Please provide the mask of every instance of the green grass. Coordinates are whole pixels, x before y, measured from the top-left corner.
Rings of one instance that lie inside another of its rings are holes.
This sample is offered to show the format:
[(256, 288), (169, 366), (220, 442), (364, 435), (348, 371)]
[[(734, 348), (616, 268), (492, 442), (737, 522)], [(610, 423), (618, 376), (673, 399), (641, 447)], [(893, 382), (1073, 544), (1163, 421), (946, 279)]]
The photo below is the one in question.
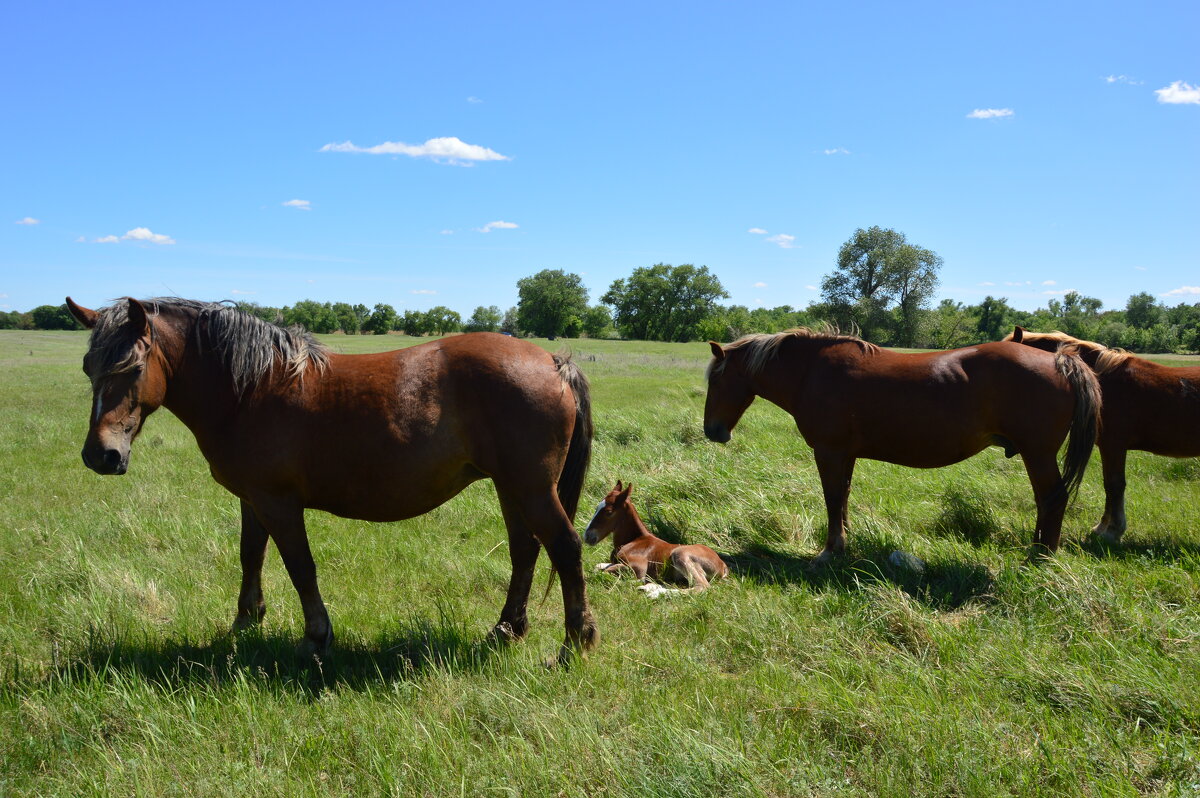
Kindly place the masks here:
[[(0, 795), (841, 795), (1198, 795), (1200, 788), (1200, 471), (1193, 462), (1130, 454), (1127, 542), (1111, 550), (1086, 539), (1104, 504), (1097, 460), (1068, 516), (1062, 552), (1042, 566), (1026, 564), (1034, 507), (1021, 463), (993, 449), (955, 467), (922, 472), (863, 460), (855, 473), (848, 560), (822, 572), (805, 567), (823, 541), (825, 514), (812, 458), (786, 414), (759, 401), (724, 447), (700, 435), (706, 345), (570, 341), (592, 383), (598, 432), (583, 508), (597, 501), (617, 478), (634, 482), (634, 500), (652, 530), (671, 540), (707, 543), (730, 557), (737, 576), (702, 595), (650, 603), (630, 584), (590, 572), (609, 548), (585, 550), (589, 595), (603, 636), (597, 650), (577, 668), (547, 671), (541, 664), (562, 639), (561, 599), (533, 605), (529, 639), (497, 650), (482, 640), (498, 615), (509, 571), (504, 530), (490, 483), (478, 483), (436, 512), (399, 524), (366, 524), (311, 512), (310, 538), (339, 640), (321, 664), (298, 663), (291, 651), (302, 630), (299, 605), (273, 551), (264, 574), (269, 613), (262, 632), (228, 637), (238, 585), (236, 502), (213, 482), (189, 432), (165, 410), (149, 419), (124, 478), (95, 476), (78, 459), (90, 407), (90, 388), (78, 368), (86, 339), (81, 333), (3, 332), (0, 336), (0, 760)], [(327, 342), (344, 351), (373, 351), (411, 343), (412, 338), (330, 336)], [(927, 562), (924, 574), (896, 571), (887, 560), (899, 548)], [(535, 597), (548, 575), (543, 557)]]

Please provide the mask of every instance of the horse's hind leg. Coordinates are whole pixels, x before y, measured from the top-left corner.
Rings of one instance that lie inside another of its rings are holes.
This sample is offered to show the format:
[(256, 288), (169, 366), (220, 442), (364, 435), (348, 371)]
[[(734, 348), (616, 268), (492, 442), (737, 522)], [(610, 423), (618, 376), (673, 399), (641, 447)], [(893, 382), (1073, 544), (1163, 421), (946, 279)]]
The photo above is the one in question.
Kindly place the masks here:
[(1118, 543), (1126, 529), (1125, 500), (1126, 481), (1125, 472), (1127, 452), (1124, 448), (1115, 447), (1107, 448), (1101, 445), (1100, 449), (1105, 495), (1105, 509), (1102, 518), (1092, 531), (1104, 540), (1112, 544)]
[(1037, 519), (1033, 542), (1035, 547), (1043, 547), (1046, 552), (1055, 552), (1059, 547), (1062, 524), (1068, 496), (1053, 452), (1044, 454), (1036, 454), (1022, 453), (1024, 462), (1034, 493), (1037, 509)]
[(242, 579), (233, 631), (239, 631), (258, 624), (262, 621), (266, 610), (261, 585), (261, 574), (269, 536), (266, 529), (255, 515), (251, 506), (242, 500), (241, 505), (241, 531), (240, 556), (242, 571)]
[(501, 639), (521, 639), (528, 631), (527, 607), (536, 563), (540, 549), (539, 543), (523, 520), (519, 509), (502, 499), (501, 505), (508, 533), (509, 553), (512, 570), (506, 601), (498, 621), (493, 630), (493, 635)]
[(845, 530), (847, 525), (848, 509), (848, 500), (855, 459), (844, 454), (825, 451), (815, 451), (814, 454), (821, 481), (828, 519), (827, 538), (824, 549), (813, 562), (814, 565), (824, 565), (835, 557), (844, 555), (846, 550)]

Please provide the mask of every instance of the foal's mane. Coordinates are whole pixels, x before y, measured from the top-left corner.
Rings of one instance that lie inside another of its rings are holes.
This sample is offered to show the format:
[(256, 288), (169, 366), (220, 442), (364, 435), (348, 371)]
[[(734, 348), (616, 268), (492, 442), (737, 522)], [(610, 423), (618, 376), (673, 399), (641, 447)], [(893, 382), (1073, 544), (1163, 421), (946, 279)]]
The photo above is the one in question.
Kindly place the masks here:
[[(273, 371), (277, 363), (282, 365), (288, 380), (301, 380), (309, 365), (321, 372), (327, 364), (329, 350), (300, 326), (282, 327), (264, 321), (229, 304), (203, 302), (172, 297), (141, 300), (151, 318), (173, 313), (192, 318), (192, 332), (199, 349), (211, 351), (229, 371), (237, 394), (241, 397)], [(128, 301), (121, 301), (98, 311), (97, 322), (90, 336), (88, 355), (96, 365), (95, 374), (104, 375), (129, 371), (142, 364), (143, 358), (134, 347), (136, 333), (128, 329)], [(149, 326), (153, 339), (155, 327), (153, 323)]]
[[(1099, 343), (1076, 338), (1060, 331), (1045, 333), (1026, 331), (1022, 333), (1022, 342), (1053, 342), (1057, 349), (1066, 350), (1076, 354), (1087, 354), (1096, 356), (1092, 369), (1097, 374), (1103, 374), (1112, 370), (1129, 360), (1137, 358), (1134, 354), (1119, 348), (1111, 348)], [(1002, 340), (1011, 341), (1015, 335), (1011, 333)]]
[[(746, 373), (752, 375), (761, 371), (768, 360), (777, 354), (781, 345), (789, 339), (807, 339), (822, 345), (844, 342), (851, 342), (857, 344), (864, 354), (873, 354), (879, 351), (877, 346), (854, 335), (843, 334), (835, 326), (826, 324), (819, 328), (798, 327), (774, 334), (760, 333), (745, 335), (724, 347), (727, 352), (734, 350), (746, 350), (746, 358), (744, 366)], [(723, 358), (719, 360), (715, 359), (709, 364), (707, 377), (722, 372), (727, 359)]]

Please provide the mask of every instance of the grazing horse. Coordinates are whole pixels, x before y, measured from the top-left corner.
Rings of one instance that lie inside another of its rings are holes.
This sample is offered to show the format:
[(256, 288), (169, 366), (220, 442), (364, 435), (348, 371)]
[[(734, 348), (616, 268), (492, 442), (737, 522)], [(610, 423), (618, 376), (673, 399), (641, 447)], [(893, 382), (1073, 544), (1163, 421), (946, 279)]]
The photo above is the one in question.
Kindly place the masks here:
[[(1052, 355), (1006, 343), (993, 343), (942, 352), (905, 354), (887, 351), (853, 336), (799, 329), (776, 334), (748, 335), (725, 347), (710, 341), (713, 358), (708, 367), (703, 431), (711, 441), (727, 442), (735, 425), (757, 395), (790, 412), (803, 438), (813, 450), (828, 514), (828, 535), (817, 565), (845, 553), (848, 494), (856, 458), (867, 458), (920, 468), (942, 467), (967, 459), (990, 445), (1002, 445), (1008, 457), (1020, 453), (1033, 488), (1037, 509), (1034, 545), (1052, 553), (1058, 547), (1065, 506), (1081, 481), (1096, 435), (1101, 395), (1095, 377), (1079, 358), (1066, 352)], [(1055, 458), (1063, 440), (1069, 437), (1061, 474)]]
[(274, 541), (301, 601), (306, 625), (300, 653), (324, 652), (333, 641), (332, 627), (318, 587), (304, 521), (305, 507), (369, 521), (394, 521), (421, 515), (444, 503), (477, 479), (492, 479), (507, 526), (512, 573), (507, 598), (493, 633), (504, 639), (526, 634), (528, 598), (540, 541), (561, 578), (567, 631), (559, 660), (595, 644), (597, 633), (586, 599), (579, 537), (572, 522), (590, 457), (592, 430), (589, 391), (585, 377), (569, 359), (554, 357), (530, 343), (491, 333), (460, 335), (384, 354), (341, 355), (331, 352), (300, 328), (282, 329), (229, 306), (172, 298), (125, 300), (95, 312), (66, 299), (70, 311), (91, 333), (83, 367), (93, 386), (93, 410), (82, 454), (85, 465), (100, 474), (125, 474), (132, 443), (150, 412), (165, 405), (192, 431), (214, 479), (241, 500), (241, 586), (234, 629), (258, 624), (265, 613), (260, 577), (268, 538)]
[(729, 568), (712, 549), (703, 545), (680, 545), (661, 540), (648, 531), (629, 498), (633, 484), (624, 486), (620, 480), (600, 503), (584, 534), (587, 545), (595, 545), (611, 534), (613, 538), (612, 563), (599, 563), (597, 569), (612, 575), (630, 571), (640, 580), (653, 579), (684, 586), (684, 590), (668, 588), (652, 583), (644, 585), (640, 588), (653, 598), (670, 593), (700, 592), (708, 588), (711, 579), (727, 577)]
[(1068, 349), (1076, 354), (1096, 373), (1103, 395), (1102, 421), (1098, 441), (1106, 499), (1104, 514), (1092, 531), (1112, 544), (1118, 542), (1128, 526), (1125, 511), (1125, 465), (1128, 450), (1133, 449), (1177, 458), (1200, 456), (1200, 367), (1169, 367), (1099, 344), (1074, 338), (1062, 332), (1044, 333), (1031, 332), (1019, 327), (1004, 339), (1052, 352)]

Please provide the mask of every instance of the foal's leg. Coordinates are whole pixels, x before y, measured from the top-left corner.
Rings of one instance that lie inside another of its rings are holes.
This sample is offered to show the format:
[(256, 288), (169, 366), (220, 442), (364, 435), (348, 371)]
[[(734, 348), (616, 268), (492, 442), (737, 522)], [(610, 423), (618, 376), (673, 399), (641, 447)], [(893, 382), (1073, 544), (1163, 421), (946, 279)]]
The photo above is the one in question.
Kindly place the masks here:
[(1124, 448), (1100, 446), (1100, 450), (1105, 496), (1105, 509), (1102, 518), (1092, 531), (1110, 544), (1118, 543), (1126, 529), (1125, 500), (1125, 492), (1126, 486), (1125, 471), (1127, 452)]
[(536, 562), (540, 552), (540, 546), (530, 529), (525, 523), (518, 508), (502, 497), (501, 506), (508, 532), (509, 552), (512, 571), (505, 604), (492, 634), (499, 639), (521, 639), (528, 631), (527, 608)]
[(259, 624), (264, 617), (266, 609), (261, 586), (261, 575), (268, 538), (268, 532), (255, 515), (250, 505), (242, 500), (241, 505), (241, 531), (240, 554), (242, 573), (242, 581), (238, 601), (237, 612), (233, 626), (235, 632)]
[(1035, 549), (1040, 547), (1051, 553), (1055, 552), (1059, 546), (1063, 518), (1068, 498), (1063, 483), (1054, 452), (1035, 454), (1023, 452), (1022, 455), (1033, 490), (1037, 507), (1037, 519), (1033, 542)]
[(819, 472), (827, 511), (828, 525), (827, 538), (824, 549), (813, 562), (813, 565), (824, 565), (836, 557), (844, 555), (846, 550), (845, 530), (847, 525), (848, 507), (851, 480), (856, 458), (843, 454), (821, 450), (814, 452), (816, 464)]
[(305, 620), (305, 635), (297, 650), (303, 656), (327, 652), (333, 641), (332, 626), (318, 588), (315, 567), (306, 533), (302, 508), (290, 505), (256, 505), (255, 510), (279, 551), (292, 582), (299, 596)]

